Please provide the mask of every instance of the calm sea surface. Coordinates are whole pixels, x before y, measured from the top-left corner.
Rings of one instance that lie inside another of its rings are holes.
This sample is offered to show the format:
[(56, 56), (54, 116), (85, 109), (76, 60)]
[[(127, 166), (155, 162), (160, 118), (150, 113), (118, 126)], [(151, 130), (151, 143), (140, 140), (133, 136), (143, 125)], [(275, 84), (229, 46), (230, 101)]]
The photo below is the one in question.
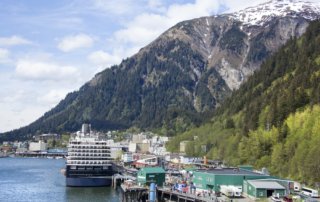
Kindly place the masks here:
[(73, 202), (79, 202), (86, 201), (90, 202), (101, 201), (116, 202), (120, 201), (120, 191), (112, 189), (111, 187), (91, 188), (71, 188), (65, 186), (65, 177), (59, 172), (65, 165), (65, 159), (60, 159), (28, 158), (0, 158), (0, 202), (30, 202), (44, 202), (48, 201), (53, 202), (68, 201)]

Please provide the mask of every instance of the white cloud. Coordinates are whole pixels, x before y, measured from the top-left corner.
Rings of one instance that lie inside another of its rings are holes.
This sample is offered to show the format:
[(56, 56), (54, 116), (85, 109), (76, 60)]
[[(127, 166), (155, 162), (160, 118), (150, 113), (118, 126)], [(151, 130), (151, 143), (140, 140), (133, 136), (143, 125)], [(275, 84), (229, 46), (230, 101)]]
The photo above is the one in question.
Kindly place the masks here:
[(10, 51), (9, 50), (0, 48), (0, 63), (7, 63), (9, 61)]
[(171, 26), (170, 20), (167, 17), (155, 14), (144, 13), (136, 17), (133, 21), (128, 24), (126, 28), (115, 32), (114, 37), (116, 42), (121, 44), (125, 44), (128, 43), (128, 45), (140, 46), (140, 48), (153, 40), (167, 28)]
[(20, 78), (28, 80), (61, 80), (70, 79), (74, 77), (76, 77), (78, 72), (76, 68), (71, 66), (64, 66), (52, 63), (47, 62), (30, 60), (26, 59), (22, 59), (17, 62), (17, 63), (15, 71), (16, 75)]
[(58, 90), (51, 90), (45, 94), (40, 96), (37, 100), (39, 103), (44, 104), (55, 105), (67, 95), (67, 93), (71, 91), (71, 90), (64, 89), (60, 89)]
[[(218, 11), (220, 5), (218, 0), (198, 0), (193, 3), (181, 4), (173, 4), (166, 8), (164, 13), (158, 14), (147, 12), (142, 13), (138, 15), (130, 21), (126, 23), (125, 28), (122, 29), (115, 32), (111, 40), (109, 40), (114, 48), (125, 47), (132, 50), (137, 51), (142, 47), (149, 43), (157, 37), (163, 32), (180, 21), (192, 19), (197, 17), (208, 16), (214, 14)], [(156, 0), (151, 0), (148, 2), (150, 7), (157, 5), (161, 5), (161, 2)], [(123, 56), (121, 55), (122, 58), (131, 56), (127, 54), (132, 54), (132, 51), (125, 51)]]
[(118, 56), (120, 55), (114, 54), (110, 54), (101, 50), (93, 52), (88, 56), (88, 58), (89, 60), (95, 64), (102, 67), (106, 68), (111, 66), (112, 65), (117, 64), (121, 62), (121, 57)]
[(170, 19), (176, 23), (185, 20), (187, 20), (199, 17), (208, 16), (217, 13), (218, 10), (220, 6), (220, 4), (218, 0), (196, 0), (195, 3), (181, 4), (183, 5), (177, 4), (171, 5), (167, 11), (167, 15)]
[(15, 91), (13, 95), (13, 93), (7, 94), (7, 95), (0, 98), (0, 102), (5, 103), (13, 103), (18, 101), (25, 97), (26, 97), (27, 93), (23, 90), (20, 89), (20, 90)]
[(10, 37), (0, 37), (0, 46), (10, 46), (23, 45), (27, 45), (32, 44), (32, 42), (19, 36), (14, 35)]
[[(27, 106), (21, 107), (21, 110), (18, 111), (14, 110), (18, 107), (11, 104), (2, 104), (1, 113), (2, 114), (4, 115), (0, 117), (1, 126), (0, 131), (0, 132), (4, 132), (9, 131), (13, 129), (17, 129), (18, 128), (29, 124), (37, 119), (47, 111), (48, 111), (48, 107), (36, 105), (35, 104)], [(17, 103), (14, 104), (17, 105)]]
[(94, 41), (91, 37), (85, 34), (76, 34), (78, 35), (67, 36), (65, 37), (59, 42), (58, 47), (61, 50), (65, 52), (69, 52), (80, 48), (88, 48), (92, 46)]
[(224, 0), (221, 4), (227, 7), (227, 13), (232, 12), (238, 11), (244, 9), (248, 7), (255, 6), (262, 3), (267, 2), (267, 0), (254, 0), (248, 1), (230, 0)]
[(163, 0), (149, 0), (148, 3), (148, 8), (152, 10), (153, 11), (154, 11), (162, 13), (166, 11), (166, 9), (162, 1)]

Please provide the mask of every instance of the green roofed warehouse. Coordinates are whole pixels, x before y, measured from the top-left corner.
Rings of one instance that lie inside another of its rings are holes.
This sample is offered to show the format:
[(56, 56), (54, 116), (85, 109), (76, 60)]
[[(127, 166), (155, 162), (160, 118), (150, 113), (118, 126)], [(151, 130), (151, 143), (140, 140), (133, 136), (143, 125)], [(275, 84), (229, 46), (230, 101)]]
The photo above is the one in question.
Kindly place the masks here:
[(157, 184), (159, 186), (163, 186), (163, 184), (165, 181), (165, 171), (163, 168), (159, 167), (146, 167), (140, 169), (137, 174), (137, 178), (138, 184), (143, 185), (148, 185), (153, 182)]
[(243, 188), (243, 184), (245, 180), (266, 179), (272, 178), (271, 176), (251, 171), (247, 169), (235, 168), (215, 168), (217, 169), (207, 170), (197, 170), (193, 172), (193, 181), (197, 189), (204, 190), (211, 190), (216, 192), (220, 192), (220, 187), (221, 185), (232, 186), (238, 187), (242, 189)]
[(244, 193), (248, 196), (252, 198), (262, 198), (269, 197), (273, 195), (277, 196), (282, 197), (286, 194), (286, 190), (284, 186), (280, 185), (278, 182), (269, 180), (246, 180), (248, 181), (244, 181)]

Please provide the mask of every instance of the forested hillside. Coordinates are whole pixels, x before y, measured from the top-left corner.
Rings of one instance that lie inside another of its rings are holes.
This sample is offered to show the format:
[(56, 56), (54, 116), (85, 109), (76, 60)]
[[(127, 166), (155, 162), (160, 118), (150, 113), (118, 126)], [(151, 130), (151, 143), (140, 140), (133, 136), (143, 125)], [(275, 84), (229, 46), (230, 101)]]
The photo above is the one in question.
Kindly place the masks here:
[[(264, 62), (260, 70), (256, 72), (236, 91), (226, 101), (217, 111), (211, 122), (175, 137), (168, 147), (171, 151), (177, 151), (180, 140), (190, 140), (187, 146), (187, 154), (201, 156), (206, 155), (210, 158), (223, 160), (230, 165), (251, 164), (258, 168), (267, 167), (272, 174), (295, 179), (311, 184), (320, 181), (320, 61), (320, 22), (316, 21), (311, 24), (304, 35), (300, 38), (291, 40), (274, 55)], [(194, 136), (199, 136), (195, 141)]]

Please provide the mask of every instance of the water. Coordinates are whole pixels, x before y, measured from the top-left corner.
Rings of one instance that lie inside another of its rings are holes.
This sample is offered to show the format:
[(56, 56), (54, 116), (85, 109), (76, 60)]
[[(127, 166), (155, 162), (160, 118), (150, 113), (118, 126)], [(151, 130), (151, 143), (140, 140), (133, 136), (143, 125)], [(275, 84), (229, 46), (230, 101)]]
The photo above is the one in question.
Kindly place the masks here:
[(27, 158), (0, 158), (0, 202), (44, 202), (48, 201), (53, 202), (67, 201), (74, 202), (87, 202), (98, 201), (116, 202), (120, 201), (120, 191), (112, 189), (111, 187), (87, 188), (73, 188), (65, 186), (65, 176), (62, 175), (60, 171), (65, 165), (65, 160), (63, 159)]

